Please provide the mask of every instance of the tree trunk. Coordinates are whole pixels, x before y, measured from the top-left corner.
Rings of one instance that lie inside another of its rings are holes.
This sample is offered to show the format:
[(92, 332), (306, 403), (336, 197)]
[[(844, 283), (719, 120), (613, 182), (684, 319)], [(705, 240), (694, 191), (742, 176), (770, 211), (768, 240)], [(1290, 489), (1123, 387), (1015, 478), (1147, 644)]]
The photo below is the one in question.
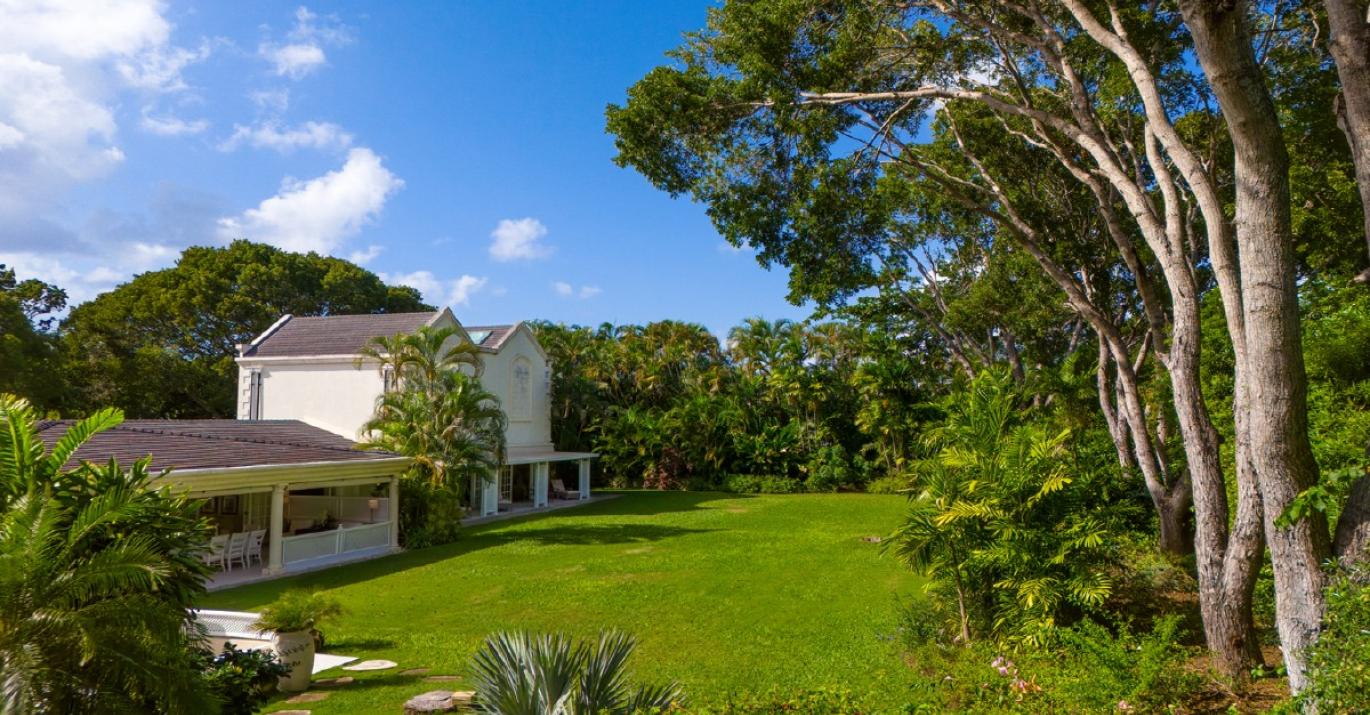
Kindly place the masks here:
[[(1324, 0), (1329, 26), (1329, 49), (1337, 67), (1342, 91), (1335, 107), (1338, 123), (1347, 138), (1351, 150), (1363, 211), (1366, 242), (1370, 246), (1370, 16), (1365, 0)], [(1370, 282), (1370, 267), (1357, 276), (1357, 282)]]
[(1370, 559), (1370, 553), (1366, 553), (1370, 545), (1370, 476), (1362, 476), (1355, 481), (1350, 492), (1348, 499), (1338, 520), (1334, 544), (1334, 551), (1343, 565), (1365, 562)]
[(1240, 299), (1244, 325), (1244, 348), (1239, 356), (1240, 378), (1246, 388), (1244, 429), (1251, 462), (1259, 484), (1265, 531), (1275, 573), (1277, 622), (1292, 691), (1297, 692), (1307, 685), (1306, 650), (1316, 639), (1324, 607), (1321, 560), (1328, 552), (1326, 521), (1317, 514), (1285, 528), (1274, 523), (1300, 491), (1317, 482), (1317, 470), (1307, 432), (1305, 376), (1302, 355), (1289, 201), (1288, 158), (1275, 109), (1253, 52), (1247, 18), (1247, 2), (1217, 3), (1182, 0), (1181, 9), (1192, 36), (1197, 56), (1223, 112), (1235, 150), (1236, 233), (1241, 295), (1224, 296), (1224, 300)]

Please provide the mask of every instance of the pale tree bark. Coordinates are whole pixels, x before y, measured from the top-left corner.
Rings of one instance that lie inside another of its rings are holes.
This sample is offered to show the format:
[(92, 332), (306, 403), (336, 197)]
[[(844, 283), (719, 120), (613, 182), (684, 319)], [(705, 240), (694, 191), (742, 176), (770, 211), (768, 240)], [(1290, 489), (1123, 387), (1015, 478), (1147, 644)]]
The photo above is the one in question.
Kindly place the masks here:
[(1316, 640), (1324, 608), (1322, 560), (1329, 554), (1327, 526), (1319, 513), (1287, 526), (1276, 525), (1278, 518), (1301, 491), (1317, 482), (1317, 470), (1307, 432), (1306, 395), (1289, 200), (1289, 162), (1276, 111), (1253, 53), (1246, 2), (1217, 3), (1181, 0), (1180, 7), (1195, 44), (1195, 51), (1222, 110), (1234, 148), (1236, 205), (1235, 222), (1245, 337), (1244, 373), (1248, 447), (1263, 499), (1265, 528), (1275, 576), (1276, 619), (1292, 691), (1297, 692), (1307, 685), (1306, 649)]
[[(1350, 147), (1363, 210), (1365, 238), (1370, 247), (1370, 8), (1365, 0), (1323, 0), (1329, 27), (1328, 46), (1337, 68), (1342, 89), (1334, 108), (1339, 125), (1346, 137)], [(1356, 277), (1356, 282), (1370, 282), (1370, 267)]]
[[(1101, 25), (1079, 1), (1062, 1), (1088, 35), (1124, 63), (1145, 109), (1146, 155), (1116, 144), (1098, 122), (1090, 90), (1071, 65), (1064, 36), (1078, 34), (1074, 28), (1062, 32), (1034, 5), (1001, 0), (993, 8), (1015, 13), (1038, 31), (1029, 35), (1018, 22), (1013, 28), (1000, 23), (1001, 14), (978, 3), (930, 0), (928, 4), (951, 19), (984, 32), (1001, 46), (1016, 46), (1030, 53), (1055, 75), (1066, 112), (1064, 117), (994, 89), (936, 86), (887, 91), (802, 93), (801, 102), (818, 104), (905, 103), (921, 98), (976, 102), (1000, 114), (1026, 119), (1051, 138), (1041, 137), (1043, 143), (1059, 138), (1083, 154), (1087, 172), (1114, 191), (1157, 261), (1172, 303), (1168, 334), (1156, 338), (1171, 383), (1176, 414), (1188, 464), (1196, 520), (1195, 547), (1206, 640), (1220, 668), (1229, 678), (1240, 679), (1261, 659), (1251, 617), (1252, 592), (1262, 551), (1263, 510), (1254, 468), (1254, 441), (1247, 437), (1249, 419), (1242, 407), (1252, 402), (1241, 388), (1237, 392), (1237, 514), (1229, 514), (1226, 482), (1219, 456), (1218, 438), (1203, 397), (1199, 375), (1201, 336), (1198, 284), (1180, 190), (1192, 195), (1204, 218), (1209, 263), (1220, 289), (1239, 369), (1238, 386), (1244, 384), (1245, 318), (1236, 252), (1222, 202), (1204, 163), (1186, 146), (1171, 121), (1151, 70), (1130, 44), (1114, 12), (1112, 30)], [(1145, 414), (1127, 421), (1130, 430), (1146, 429)], [(1123, 369), (1129, 358), (1115, 354), (1115, 364)], [(1152, 187), (1161, 189), (1159, 206)], [(1130, 398), (1121, 402), (1131, 411)]]
[[(1370, 5), (1364, 0), (1323, 0), (1329, 26), (1329, 48), (1337, 67), (1341, 88), (1335, 108), (1338, 123), (1346, 137), (1351, 150), (1363, 211), (1365, 239), (1370, 246)], [(1338, 520), (1334, 544), (1335, 553), (1345, 565), (1370, 559), (1367, 548), (1370, 544), (1370, 477), (1363, 476), (1354, 483), (1348, 500)], [(1370, 267), (1356, 277), (1356, 282), (1370, 283)]]

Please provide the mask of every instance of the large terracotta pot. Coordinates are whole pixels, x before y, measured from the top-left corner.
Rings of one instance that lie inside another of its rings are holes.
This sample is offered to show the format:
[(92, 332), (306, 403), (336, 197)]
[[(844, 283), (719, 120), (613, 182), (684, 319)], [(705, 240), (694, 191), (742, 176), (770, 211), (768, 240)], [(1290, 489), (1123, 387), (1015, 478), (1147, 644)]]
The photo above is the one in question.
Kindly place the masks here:
[(314, 640), (310, 631), (306, 630), (293, 632), (277, 632), (273, 639), (273, 647), (279, 661), (290, 668), (290, 673), (279, 680), (278, 689), (287, 692), (297, 692), (306, 690), (309, 686), (312, 674), (315, 653)]

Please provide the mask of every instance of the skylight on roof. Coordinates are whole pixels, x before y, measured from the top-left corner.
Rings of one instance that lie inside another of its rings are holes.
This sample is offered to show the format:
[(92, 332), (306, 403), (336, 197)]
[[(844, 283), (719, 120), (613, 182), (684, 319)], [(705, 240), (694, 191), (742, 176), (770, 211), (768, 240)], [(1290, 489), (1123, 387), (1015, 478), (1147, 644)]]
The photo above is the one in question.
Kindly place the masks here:
[(492, 331), (488, 330), (479, 330), (477, 331), (471, 331), (469, 334), (472, 342), (478, 345), (482, 344), (490, 335)]

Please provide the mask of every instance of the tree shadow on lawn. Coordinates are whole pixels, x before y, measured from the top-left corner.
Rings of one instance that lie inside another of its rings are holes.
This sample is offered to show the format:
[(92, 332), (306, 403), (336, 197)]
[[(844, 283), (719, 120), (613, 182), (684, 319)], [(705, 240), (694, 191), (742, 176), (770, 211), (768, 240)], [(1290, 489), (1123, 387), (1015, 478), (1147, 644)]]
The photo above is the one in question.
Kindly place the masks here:
[(586, 506), (583, 510), (577, 508), (576, 513), (586, 515), (655, 515), (691, 511), (709, 508), (703, 505), (714, 502), (751, 499), (756, 498), (755, 494), (719, 492), (651, 490), (601, 490), (601, 493), (615, 494), (621, 497)]
[[(649, 543), (715, 530), (645, 524), (572, 524), (558, 523), (532, 529), (490, 529), (464, 534), (455, 543), (409, 551), (400, 554), (222, 591), (222, 598), (232, 599), (236, 592), (265, 595), (264, 603), (284, 591), (297, 588), (326, 590), (356, 585), (490, 548), (529, 541), (548, 546), (565, 545), (582, 546)], [(488, 525), (492, 527), (517, 525), (522, 526), (560, 514), (545, 514), (535, 518)]]

